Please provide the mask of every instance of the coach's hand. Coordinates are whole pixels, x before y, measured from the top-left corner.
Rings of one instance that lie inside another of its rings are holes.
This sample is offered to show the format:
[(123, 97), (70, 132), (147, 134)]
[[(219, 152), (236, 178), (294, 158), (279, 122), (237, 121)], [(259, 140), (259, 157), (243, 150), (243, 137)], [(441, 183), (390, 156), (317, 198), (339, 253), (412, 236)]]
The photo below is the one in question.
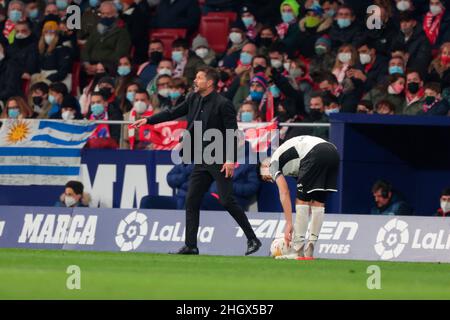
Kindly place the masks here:
[(141, 126), (146, 124), (147, 122), (147, 118), (143, 118), (143, 119), (138, 120), (133, 123), (132, 126), (132, 127), (139, 128)]
[(222, 168), (221, 171), (222, 172), (226, 171), (225, 172), (225, 178), (231, 178), (233, 177), (234, 167), (235, 167), (234, 163), (225, 163)]
[(287, 246), (290, 246), (291, 240), (292, 242), (293, 225), (288, 223), (286, 223), (285, 228), (285, 232), (284, 236)]

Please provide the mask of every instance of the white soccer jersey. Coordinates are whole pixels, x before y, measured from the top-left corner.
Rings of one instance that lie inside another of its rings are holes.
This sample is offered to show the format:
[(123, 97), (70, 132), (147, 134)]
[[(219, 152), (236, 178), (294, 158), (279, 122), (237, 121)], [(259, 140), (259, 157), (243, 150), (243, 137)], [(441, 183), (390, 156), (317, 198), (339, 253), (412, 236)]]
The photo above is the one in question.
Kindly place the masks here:
[(312, 136), (303, 135), (289, 139), (281, 145), (279, 147), (273, 154), (271, 158), (269, 170), (273, 180), (275, 181), (278, 175), (282, 174), (285, 176), (291, 176), (298, 177), (301, 160), (310, 152), (313, 147), (321, 143), (328, 143), (326, 140)]

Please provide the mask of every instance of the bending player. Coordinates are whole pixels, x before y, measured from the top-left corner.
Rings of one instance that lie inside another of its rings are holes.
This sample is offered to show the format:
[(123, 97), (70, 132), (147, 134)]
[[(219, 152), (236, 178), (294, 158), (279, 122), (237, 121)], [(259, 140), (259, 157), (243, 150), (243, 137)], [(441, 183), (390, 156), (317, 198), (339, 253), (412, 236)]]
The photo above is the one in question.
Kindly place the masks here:
[[(264, 160), (261, 166), (262, 180), (275, 182), (278, 186), (280, 199), (286, 220), (285, 235), (285, 240), (288, 246), (292, 240), (292, 247), (297, 253), (279, 257), (286, 259), (293, 259), (298, 257), (313, 258), (314, 247), (318, 239), (324, 217), (326, 197), (329, 192), (337, 192), (337, 178), (339, 162), (339, 155), (334, 145), (320, 138), (311, 136), (298, 136), (286, 141), (273, 153), (272, 157)], [(293, 176), (297, 178), (296, 217), (294, 226), (292, 222), (292, 208), (289, 190), (285, 176)], [(308, 242), (305, 244), (310, 212), (311, 214), (311, 223)]]

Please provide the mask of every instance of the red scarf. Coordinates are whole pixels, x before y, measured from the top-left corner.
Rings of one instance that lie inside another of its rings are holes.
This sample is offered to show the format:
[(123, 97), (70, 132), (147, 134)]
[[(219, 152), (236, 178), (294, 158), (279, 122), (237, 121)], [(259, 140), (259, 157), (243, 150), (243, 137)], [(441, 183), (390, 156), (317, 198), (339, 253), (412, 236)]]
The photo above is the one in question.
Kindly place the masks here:
[(284, 39), (284, 38), (286, 35), (290, 25), (288, 23), (284, 23), (284, 22), (276, 26), (276, 29), (278, 34), (280, 38), (280, 39)]
[(424, 88), (420, 88), (416, 95), (414, 97), (407, 89), (406, 92), (406, 98), (407, 106), (408, 106), (417, 101), (421, 99), (424, 95)]
[[(111, 138), (110, 134), (109, 125), (105, 124), (98, 124), (95, 130), (88, 139), (107, 138)], [(91, 114), (89, 119), (92, 120), (103, 120), (107, 121), (108, 119), (108, 114), (106, 108), (104, 112), (100, 117), (96, 118), (93, 114)]]
[(423, 28), (426, 35), (430, 43), (433, 45), (436, 43), (439, 33), (440, 26), (445, 10), (443, 10), (439, 15), (433, 16), (431, 12), (429, 12), (425, 15), (423, 23)]
[(7, 40), (8, 38), (10, 33), (14, 30), (15, 26), (15, 25), (10, 19), (6, 20), (3, 31), (3, 35), (4, 35)]
[(261, 113), (264, 105), (266, 105), (265, 116), (263, 119), (264, 122), (271, 122), (274, 117), (274, 100), (273, 96), (270, 91), (267, 91), (260, 103), (259, 108), (260, 115)]
[[(130, 146), (130, 150), (133, 150), (135, 146), (136, 135), (135, 134), (135, 128), (131, 126), (131, 123), (128, 127), (128, 134)], [(144, 130), (149, 130), (151, 126), (149, 125), (144, 125), (139, 128), (139, 137), (145, 137)], [(153, 115), (153, 110), (151, 109), (146, 110), (141, 116), (141, 118), (145, 118), (149, 117)], [(130, 115), (129, 120), (135, 122), (137, 113), (133, 108), (130, 113)]]

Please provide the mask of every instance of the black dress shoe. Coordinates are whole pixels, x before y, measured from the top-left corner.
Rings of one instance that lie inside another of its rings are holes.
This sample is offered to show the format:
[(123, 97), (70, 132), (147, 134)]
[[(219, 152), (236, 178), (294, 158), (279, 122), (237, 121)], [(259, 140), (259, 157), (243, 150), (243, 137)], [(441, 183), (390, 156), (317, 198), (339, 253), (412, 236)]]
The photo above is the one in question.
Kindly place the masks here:
[(197, 247), (192, 247), (184, 246), (178, 251), (173, 254), (177, 254), (194, 255), (198, 255), (199, 253), (199, 251)]
[(262, 244), (260, 240), (256, 238), (255, 239), (249, 240), (248, 239), (247, 246), (247, 250), (245, 254), (245, 255), (249, 255), (254, 253), (257, 251), (258, 251)]

